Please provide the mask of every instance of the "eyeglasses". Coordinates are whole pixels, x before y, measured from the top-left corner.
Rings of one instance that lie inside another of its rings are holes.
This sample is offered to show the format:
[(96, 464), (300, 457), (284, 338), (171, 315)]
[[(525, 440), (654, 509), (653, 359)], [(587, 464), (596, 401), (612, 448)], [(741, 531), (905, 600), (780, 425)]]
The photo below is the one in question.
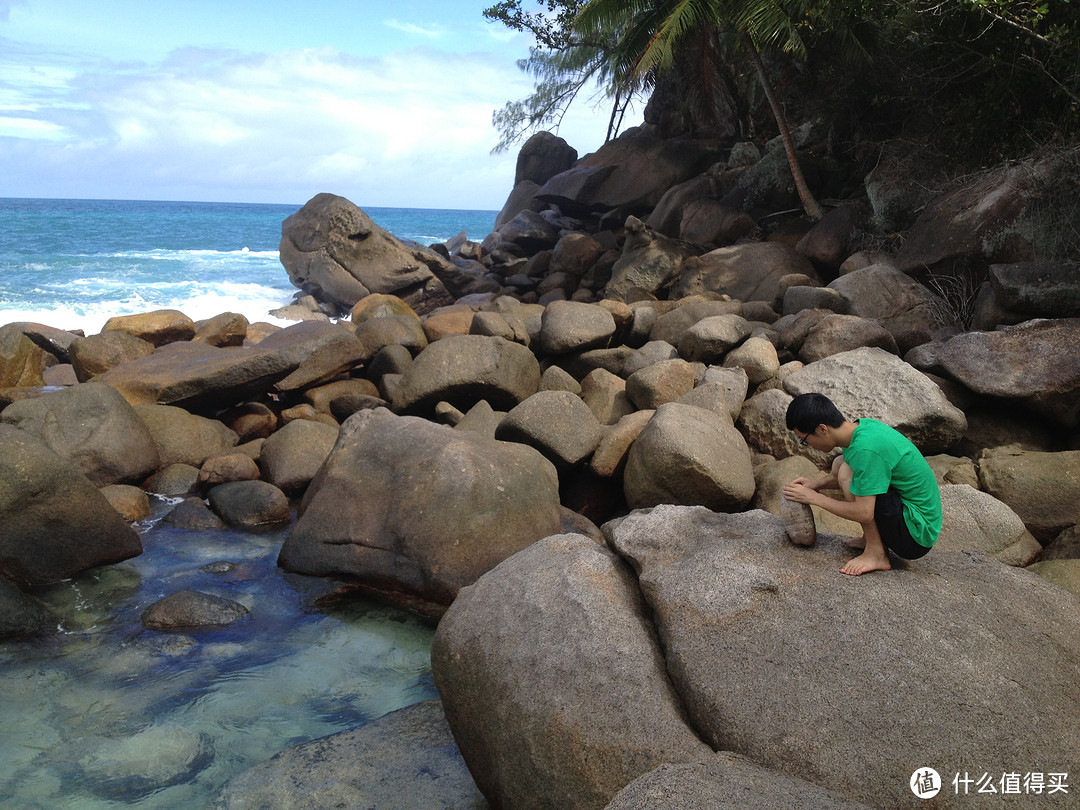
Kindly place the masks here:
[(807, 434), (799, 438), (799, 441), (801, 445), (806, 446), (808, 446), (807, 440), (809, 435), (810, 434)]

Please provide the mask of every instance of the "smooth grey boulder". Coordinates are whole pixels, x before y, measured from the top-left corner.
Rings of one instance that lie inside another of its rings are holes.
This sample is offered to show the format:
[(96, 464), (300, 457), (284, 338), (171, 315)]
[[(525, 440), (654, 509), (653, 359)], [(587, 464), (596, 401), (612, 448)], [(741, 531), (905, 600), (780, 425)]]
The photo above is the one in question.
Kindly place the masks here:
[(194, 414), (176, 406), (146, 404), (134, 406), (135, 412), (148, 429), (158, 453), (159, 464), (163, 467), (174, 464), (185, 464), (198, 468), (209, 458), (226, 454), (238, 441), (238, 436), (221, 422)]
[(141, 620), (146, 628), (156, 630), (170, 630), (225, 626), (236, 622), (249, 612), (247, 608), (237, 602), (215, 595), (192, 590), (183, 590), (160, 599), (144, 610)]
[(117, 365), (100, 375), (100, 379), (116, 388), (133, 404), (170, 404), (195, 409), (220, 409), (258, 398), (270, 390), (289, 391), (331, 378), (359, 362), (363, 356), (363, 348), (353, 331), (346, 325), (315, 321), (306, 321), (274, 332), (252, 347), (220, 348), (202, 343), (176, 343), (163, 347), (152, 354)]
[(633, 509), (664, 503), (698, 504), (719, 510), (736, 510), (744, 508), (753, 496), (755, 485), (749, 450), (743, 437), (727, 418), (710, 410), (677, 403), (669, 403), (660, 406), (630, 447), (624, 474), (624, 491), (628, 505)]
[(116, 366), (141, 358), (149, 356), (154, 353), (154, 344), (124, 332), (113, 331), (77, 338), (69, 346), (70, 361), (77, 378), (81, 382), (86, 382)]
[[(862, 417), (874, 418), (895, 428), (905, 435), (925, 454), (945, 452), (963, 437), (967, 424), (964, 413), (951, 404), (937, 385), (895, 355), (878, 348), (868, 347), (839, 353), (809, 364), (787, 377), (782, 386), (790, 396), (813, 392), (821, 393), (829, 397), (845, 417), (852, 420)], [(777, 432), (788, 432), (782, 419), (776, 426)]]
[(630, 567), (606, 549), (581, 534), (563, 534), (544, 538), (499, 565), (462, 591), (441, 620), (432, 645), (432, 670), (457, 744), (478, 786), (494, 807), (545, 810), (555, 807), (603, 808), (623, 786), (662, 763), (703, 760), (713, 754), (688, 725), (678, 696), (672, 691), (663, 656)]
[(529, 254), (554, 247), (559, 237), (559, 230), (537, 212), (527, 208), (520, 211), (498, 229), (501, 243), (509, 243), (517, 246), (522, 253)]
[(650, 341), (635, 349), (625, 362), (620, 373), (625, 378), (653, 363), (680, 358), (680, 353), (676, 347), (663, 340)]
[(162, 523), (176, 528), (193, 531), (204, 531), (221, 529), (225, 528), (227, 524), (219, 518), (201, 498), (193, 497), (187, 497), (160, 519)]
[(541, 323), (540, 350), (547, 355), (558, 355), (607, 347), (616, 331), (616, 324), (611, 313), (599, 305), (574, 301), (554, 301), (545, 308)]
[(691, 300), (675, 302), (674, 306), (658, 315), (649, 332), (650, 341), (664, 341), (674, 346), (679, 346), (686, 331), (705, 318), (716, 316), (744, 314), (741, 301), (729, 300), (707, 300), (691, 299)]
[(114, 509), (96, 487), (69, 462), (58, 455), (39, 439), (11, 425), (0, 424), (0, 575), (21, 586), (58, 582), (93, 567), (124, 561), (143, 552), (139, 535)]
[(620, 256), (613, 266), (610, 279), (605, 288), (605, 296), (622, 301), (631, 290), (640, 289), (655, 294), (668, 288), (678, 280), (685, 257), (698, 252), (686, 244), (649, 230), (637, 217), (627, 217), (625, 225), (627, 233)]
[(777, 242), (755, 242), (719, 248), (701, 256), (687, 259), (683, 265), (683, 272), (676, 286), (676, 294), (681, 297), (707, 292), (726, 294), (740, 301), (763, 301), (771, 303), (781, 294), (780, 279), (786, 275), (800, 274), (820, 284), (819, 275), (809, 260), (787, 245)]
[(337, 444), (306, 492), (298, 521), (283, 544), (278, 562), (286, 570), (312, 575), (346, 577), (379, 598), (432, 616), (440, 616), (459, 590), (510, 555), (560, 528), (558, 481), (554, 467), (535, 449), (522, 444), (495, 441), (475, 432), (451, 428), (414, 417), (398, 417), (384, 409), (358, 412), (342, 425)]
[(1080, 334), (1080, 318), (1052, 320), (1034, 320), (989, 332), (970, 332), (959, 335), (935, 346), (936, 365), (944, 375), (961, 383), (976, 393), (1020, 402), (1038, 413), (1070, 428), (1080, 425)]
[(450, 303), (465, 287), (460, 271), (433, 251), (400, 241), (375, 223), (359, 208), (347, 199), (323, 192), (312, 198), (298, 211), (283, 221), (279, 253), (281, 261), (294, 285), (345, 313), (368, 293), (395, 294), (420, 314)]
[(36, 436), (62, 457), (70, 461), (98, 487), (120, 483), (139, 483), (159, 467), (160, 461), (157, 449), (150, 432), (131, 406), (114, 388), (100, 382), (89, 382), (53, 392), (45, 396), (13, 402), (0, 413), (0, 422), (10, 424)]
[(162, 309), (126, 315), (110, 317), (103, 327), (101, 332), (122, 332), (148, 342), (157, 347), (171, 343), (192, 340), (197, 330), (192, 319), (179, 310), (169, 309)]
[(943, 523), (940, 537), (934, 548), (946, 551), (975, 551), (1009, 565), (1026, 567), (1039, 556), (1043, 548), (1027, 529), (1018, 515), (1007, 505), (993, 496), (965, 484), (940, 486), (942, 503)]
[(1045, 452), (1025, 451), (1012, 446), (983, 452), (978, 461), (979, 479), (983, 489), (1009, 506), (1020, 518), (1031, 533), (1042, 542), (1049, 542), (1065, 529), (1080, 524), (1080, 451)]
[(488, 807), (458, 752), (439, 700), (422, 702), (393, 711), (359, 727), (294, 746), (230, 779), (215, 800), (214, 810), (324, 810), (331, 807), (376, 808), (383, 810), (483, 810)]
[(749, 384), (755, 386), (771, 378), (779, 371), (780, 365), (778, 354), (774, 345), (764, 337), (752, 336), (728, 352), (723, 361), (723, 367), (728, 368), (741, 368), (747, 376)]
[(819, 319), (807, 332), (798, 352), (799, 359), (808, 364), (836, 354), (864, 347), (876, 347), (893, 354), (898, 354), (897, 344), (893, 336), (888, 330), (875, 320), (854, 315), (836, 314), (830, 313)]
[(640, 777), (617, 793), (604, 810), (780, 810), (785, 807), (801, 810), (871, 810), (871, 805), (854, 801), (799, 778), (763, 767), (749, 759), (729, 752), (720, 752), (712, 760), (701, 763), (665, 764)]
[[(820, 535), (813, 550), (789, 544), (780, 518), (760, 511), (724, 515), (701, 508), (661, 506), (604, 526), (610, 547), (634, 563), (643, 595), (653, 614), (669, 674), (695, 729), (715, 748), (740, 753), (762, 766), (788, 773), (877, 807), (912, 808), (924, 806), (908, 787), (915, 769), (929, 765), (944, 774), (974, 770), (999, 774), (1016, 770), (1022, 762), (1072, 763), (1080, 756), (1080, 684), (1074, 675), (1080, 663), (1080, 604), (1074, 596), (1028, 572), (975, 554), (934, 551), (914, 562), (895, 561), (893, 571), (848, 578), (836, 572), (852, 553), (835, 535)], [(937, 807), (970, 807), (971, 797), (945, 789), (935, 798)]]
[(1080, 285), (1077, 266), (1065, 263), (1027, 262), (1022, 263), (990, 265), (989, 279), (994, 295), (1001, 307), (1010, 311), (1025, 313), (1033, 317), (1080, 317)]
[(5, 577), (0, 574), (0, 640), (4, 640), (43, 635), (57, 627), (58, 621), (40, 600), (23, 592)]
[(290, 505), (287, 497), (279, 488), (268, 482), (259, 480), (236, 481), (218, 485), (209, 490), (207, 498), (212, 509), (226, 523), (232, 526), (249, 528), (290, 522)]
[(199, 491), (200, 468), (190, 464), (182, 463), (171, 463), (163, 466), (141, 484), (142, 488), (151, 493), (168, 497), (185, 497)]
[(751, 335), (752, 329), (748, 321), (740, 315), (728, 314), (703, 318), (692, 326), (682, 335), (678, 347), (678, 352), (684, 359), (709, 364), (721, 362), (726, 354), (744, 341)]
[(602, 434), (600, 423), (590, 408), (579, 396), (567, 391), (542, 391), (532, 395), (509, 411), (499, 424), (494, 435), (497, 440), (523, 443), (534, 447), (560, 469), (570, 468), (587, 458), (599, 444)]
[(263, 479), (276, 486), (289, 495), (302, 492), (315, 476), (336, 443), (339, 429), (331, 425), (309, 420), (293, 420), (266, 439), (261, 452), (259, 464)]
[(69, 349), (72, 342), (80, 336), (76, 333), (35, 322), (14, 322), (7, 325), (19, 331), (45, 352), (54, 356), (62, 364), (70, 363)]
[(474, 335), (450, 335), (432, 343), (420, 353), (405, 370), (393, 396), (394, 411), (412, 414), (429, 414), (438, 402), (446, 401), (464, 411), (483, 398), (495, 409), (507, 410), (537, 391), (540, 379), (540, 368), (536, 357), (527, 347), (498, 337)]
[(538, 199), (557, 205), (561, 210), (575, 216), (581, 213), (610, 211), (617, 209), (644, 216), (654, 208), (668, 189), (697, 175), (721, 157), (721, 152), (690, 141), (658, 138), (643, 128), (635, 127), (607, 142), (594, 152), (576, 161), (571, 167), (547, 180), (535, 194)]
[(827, 286), (839, 292), (848, 303), (849, 314), (875, 320), (892, 335), (901, 355), (916, 346), (930, 341), (937, 330), (948, 325), (955, 325), (955, 314), (944, 299), (905, 273), (888, 264), (876, 264), (842, 275)]
[(696, 381), (696, 370), (692, 364), (680, 358), (652, 363), (631, 374), (626, 380), (626, 396), (639, 409), (655, 409), (661, 405), (678, 399), (693, 389)]

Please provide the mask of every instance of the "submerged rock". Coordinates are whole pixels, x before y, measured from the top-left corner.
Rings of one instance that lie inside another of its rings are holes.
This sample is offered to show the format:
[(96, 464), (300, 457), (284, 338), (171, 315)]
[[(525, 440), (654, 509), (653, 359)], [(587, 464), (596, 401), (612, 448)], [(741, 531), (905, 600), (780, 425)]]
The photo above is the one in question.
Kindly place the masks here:
[(331, 807), (376, 808), (383, 810), (440, 810), (453, 807), (463, 810), (481, 810), (488, 806), (459, 755), (439, 701), (428, 701), (394, 711), (360, 727), (289, 748), (273, 758), (229, 780), (213, 804), (216, 810), (318, 810)]
[(247, 608), (237, 602), (214, 595), (192, 590), (184, 590), (158, 600), (142, 613), (142, 622), (145, 627), (154, 630), (170, 630), (227, 626), (239, 620), (249, 612)]

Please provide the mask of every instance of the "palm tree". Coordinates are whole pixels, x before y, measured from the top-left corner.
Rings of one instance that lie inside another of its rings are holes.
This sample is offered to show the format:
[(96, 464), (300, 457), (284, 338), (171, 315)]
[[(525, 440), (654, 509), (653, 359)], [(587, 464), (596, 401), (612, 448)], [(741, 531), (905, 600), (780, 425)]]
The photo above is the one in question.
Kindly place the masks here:
[(760, 53), (762, 47), (778, 47), (800, 58), (805, 58), (807, 49), (799, 31), (799, 25), (813, 10), (808, 0), (590, 0), (577, 16), (574, 26), (581, 30), (620, 29), (628, 32), (611, 55), (617, 73), (638, 77), (671, 68), (676, 61), (679, 47), (693, 35), (702, 32), (735, 32), (750, 58), (776, 121), (799, 196), (807, 215), (816, 221), (823, 215), (822, 208), (808, 187), (799, 162), (784, 112), (777, 99), (767, 75)]

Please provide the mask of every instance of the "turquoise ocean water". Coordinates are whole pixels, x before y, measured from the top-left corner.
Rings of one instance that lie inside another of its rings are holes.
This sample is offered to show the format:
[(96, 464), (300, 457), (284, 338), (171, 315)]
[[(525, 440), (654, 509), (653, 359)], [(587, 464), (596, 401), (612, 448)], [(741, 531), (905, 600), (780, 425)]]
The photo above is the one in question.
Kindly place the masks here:
[[(360, 599), (325, 610), (312, 609), (314, 579), (281, 573), (275, 561), (287, 528), (264, 532), (178, 530), (161, 521), (174, 502), (154, 497), (152, 518), (137, 524), (144, 551), (140, 556), (34, 591), (57, 617), (56, 633), (41, 639), (0, 643), (0, 808), (54, 810), (207, 808), (228, 779), (291, 746), (365, 724), (393, 710), (437, 697), (430, 670), (431, 627), (410, 614)], [(276, 256), (281, 221), (302, 206), (0, 199), (0, 324), (28, 320), (95, 333), (111, 315), (174, 307), (197, 319), (231, 310), (265, 321), (267, 310), (289, 302), (295, 292)], [(171, 634), (142, 628), (141, 613), (161, 597), (190, 587), (245, 604), (250, 614), (231, 627)], [(463, 231), (481, 240), (494, 223), (495, 212), (369, 208), (366, 213), (397, 236), (429, 244)], [(207, 565), (223, 561), (234, 566), (223, 572)]]
[[(95, 334), (110, 316), (167, 308), (179, 309), (197, 321), (227, 311), (241, 312), (251, 321), (268, 320), (267, 311), (291, 302), (295, 290), (277, 256), (282, 221), (303, 205), (28, 199), (0, 198), (0, 325), (15, 321), (34, 321)], [(376, 223), (400, 238), (427, 244), (444, 241), (464, 230), (472, 239), (482, 240), (493, 226), (497, 211), (362, 207)]]

